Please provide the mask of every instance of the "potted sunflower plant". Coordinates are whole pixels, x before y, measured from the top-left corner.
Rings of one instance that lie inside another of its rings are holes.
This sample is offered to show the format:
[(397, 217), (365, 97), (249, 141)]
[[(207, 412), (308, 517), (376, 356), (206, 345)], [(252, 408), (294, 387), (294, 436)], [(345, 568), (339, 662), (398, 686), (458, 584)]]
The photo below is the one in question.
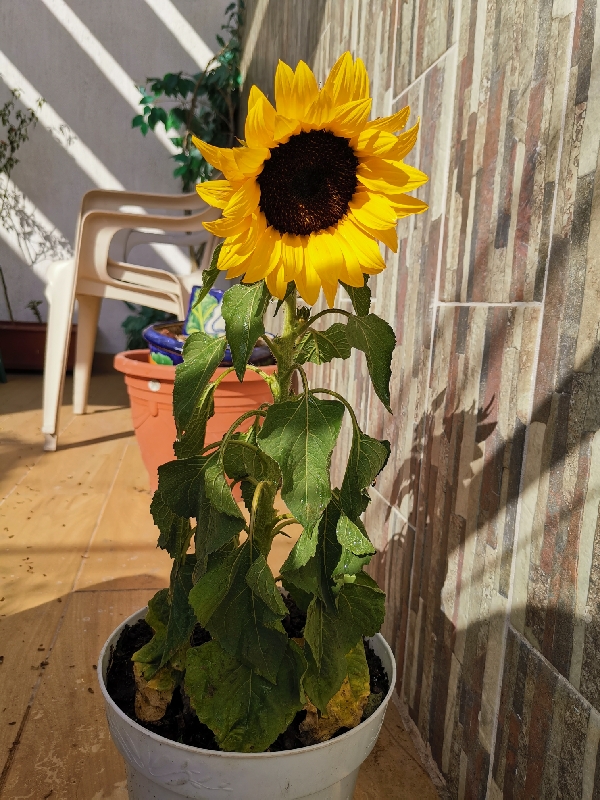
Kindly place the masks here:
[[(98, 671), (111, 733), (126, 762), (130, 798), (320, 798), (351, 798), (360, 765), (374, 745), (395, 681), (394, 659), (379, 631), (384, 618), (385, 595), (364, 569), (375, 552), (361, 518), (369, 502), (368, 488), (388, 461), (390, 445), (361, 431), (350, 403), (328, 387), (310, 387), (306, 366), (350, 357), (353, 347), (365, 353), (374, 392), (390, 412), (389, 386), (395, 335), (388, 323), (371, 312), (368, 277), (386, 268), (377, 241), (395, 249), (397, 218), (426, 210), (426, 205), (406, 193), (427, 181), (425, 175), (402, 161), (416, 141), (417, 127), (397, 135), (408, 120), (408, 109), (370, 122), (369, 81), (363, 62), (346, 53), (337, 61), (322, 89), (303, 61), (294, 70), (280, 61), (275, 78), (275, 108), (255, 86), (251, 90), (243, 145), (223, 150), (196, 140), (200, 153), (226, 177), (197, 187), (203, 199), (223, 210), (222, 219), (205, 225), (225, 240), (215, 267), (205, 273), (203, 292), (208, 292), (221, 269), (243, 281), (229, 289), (222, 304), (226, 335), (214, 339), (198, 331), (187, 339), (175, 382), (176, 459), (161, 466), (151, 509), (160, 534), (158, 543), (173, 559), (170, 584), (114, 632), (102, 651)], [(219, 441), (204, 442), (215, 390), (222, 374), (211, 380), (228, 345), (238, 380), (251, 368), (268, 383), (273, 401), (241, 415)], [(278, 366), (271, 376), (247, 365), (248, 354), (265, 331), (264, 317), (273, 302), (284, 317), (281, 335), (267, 340)], [(341, 487), (331, 487), (330, 462), (345, 414), (350, 418), (353, 439)], [(298, 522), (303, 530), (277, 576), (268, 565), (273, 539)], [(339, 284), (351, 299), (353, 312), (334, 307)], [(322, 289), (329, 308), (312, 312)], [(279, 513), (275, 496), (280, 492), (289, 512)], [(231, 492), (240, 488), (246, 514)], [(299, 374), (297, 394), (291, 390), (293, 374)], [(330, 314), (339, 320), (322, 329)]]

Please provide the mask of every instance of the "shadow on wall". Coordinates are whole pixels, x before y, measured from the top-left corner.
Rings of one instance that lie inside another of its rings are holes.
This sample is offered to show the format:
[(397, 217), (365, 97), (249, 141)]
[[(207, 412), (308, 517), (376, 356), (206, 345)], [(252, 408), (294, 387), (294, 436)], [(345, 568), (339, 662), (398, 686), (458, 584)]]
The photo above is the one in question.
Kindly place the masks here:
[[(599, 504), (596, 495), (587, 491), (593, 435), (600, 427), (592, 410), (576, 407), (576, 390), (582, 375), (569, 374), (549, 396), (537, 400), (526, 444), (526, 427), (517, 418), (512, 437), (504, 439), (499, 432), (497, 402), (461, 409), (446, 388), (437, 395), (416, 427), (409, 458), (399, 467), (390, 499), (397, 508), (407, 494), (417, 498), (410, 520), (397, 526), (391, 506), (385, 506), (385, 547), (373, 558), (369, 571), (387, 593), (388, 614), (383, 631), (398, 660), (398, 690), (407, 702), (409, 712), (448, 783), (451, 796), (486, 797), (491, 759), (493, 780), (506, 797), (562, 796), (582, 797), (582, 780), (600, 785), (594, 777), (599, 735), (590, 744), (587, 725), (600, 707), (600, 665), (597, 658), (600, 630), (598, 613), (600, 533), (588, 532), (588, 541), (580, 541), (583, 508), (591, 496), (595, 523)], [(561, 483), (569, 462), (574, 484), (571, 501), (566, 503)], [(525, 463), (525, 445), (531, 454), (536, 435), (539, 471)], [(580, 436), (568, 436), (569, 417), (580, 413)], [(381, 527), (382, 504), (374, 504), (371, 528)], [(457, 491), (473, 485), (467, 501), (457, 510)], [(600, 347), (592, 355), (593, 374), (600, 372)], [(514, 546), (520, 502), (520, 534)], [(475, 430), (472, 450), (466, 432)], [(503, 345), (492, 340), (492, 349)]]

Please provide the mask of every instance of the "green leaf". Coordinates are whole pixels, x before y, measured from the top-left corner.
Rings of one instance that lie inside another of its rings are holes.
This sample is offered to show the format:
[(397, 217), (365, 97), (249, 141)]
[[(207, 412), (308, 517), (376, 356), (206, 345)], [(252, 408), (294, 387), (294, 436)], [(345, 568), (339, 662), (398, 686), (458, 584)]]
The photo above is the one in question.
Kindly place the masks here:
[(208, 421), (214, 414), (214, 397), (215, 387), (214, 383), (210, 383), (204, 390), (197, 402), (196, 406), (193, 411), (184, 433), (174, 444), (174, 450), (176, 457), (180, 459), (190, 457), (198, 454), (203, 448), (205, 443), (206, 429)]
[(190, 421), (199, 399), (206, 388), (213, 374), (223, 358), (227, 343), (225, 337), (219, 338), (212, 337), (202, 332), (195, 332), (189, 336), (184, 345), (183, 352), (184, 362), (176, 367), (176, 378), (174, 387), (173, 402), (174, 414), (178, 432), (181, 436)]
[(249, 432), (244, 434), (239, 434), (234, 438), (230, 439), (224, 451), (223, 461), (226, 474), (233, 480), (241, 480), (249, 476), (259, 482), (267, 480), (279, 485), (281, 478), (281, 473), (277, 462), (251, 442), (250, 438), (256, 440), (256, 434), (253, 427)]
[(331, 498), (331, 491), (329, 471), (332, 452), (338, 437), (344, 412), (344, 405), (336, 400), (321, 400), (309, 394), (303, 395), (269, 407), (258, 440), (259, 446), (279, 464), (283, 478), (282, 497), (292, 514), (306, 528), (311, 527), (317, 522)]
[(192, 587), (192, 575), (195, 563), (195, 556), (187, 555), (183, 564), (174, 563), (170, 583), (171, 587), (170, 610), (164, 649), (160, 666), (164, 666), (171, 658), (177, 650), (188, 645), (196, 620), (193, 610), (188, 601), (188, 597)]
[(391, 414), (389, 385), (391, 374), (391, 361), (396, 342), (394, 331), (389, 324), (379, 317), (373, 314), (369, 314), (365, 316), (351, 316), (346, 327), (348, 339), (351, 346), (361, 350), (365, 353), (368, 368), (373, 386), (376, 393), (386, 408)]
[(339, 619), (339, 635), (346, 652), (355, 645), (361, 636), (367, 637), (375, 635), (380, 629), (383, 623), (385, 615), (385, 594), (378, 586), (374, 580), (364, 572), (360, 572), (353, 583), (345, 583), (339, 592), (337, 600)]
[(218, 278), (220, 273), (220, 271), (217, 266), (219, 257), (223, 244), (221, 242), (214, 250), (209, 268), (203, 272), (203, 277), (202, 288), (196, 295), (193, 305), (194, 309), (206, 297)]
[(246, 581), (252, 592), (264, 602), (274, 614), (284, 617), (289, 613), (283, 601), (271, 570), (262, 554), (254, 561), (247, 574)]
[(182, 517), (172, 511), (160, 491), (156, 491), (153, 497), (150, 508), (154, 521), (160, 532), (158, 547), (167, 551), (172, 559), (181, 560), (187, 552), (191, 538), (192, 532), (189, 517)]
[(155, 664), (154, 673), (149, 673), (148, 680), (158, 671), (164, 649), (170, 610), (169, 601), (169, 590), (165, 588), (158, 591), (148, 603), (148, 609), (145, 620), (154, 632), (154, 637), (131, 657), (133, 661), (146, 664)]
[(358, 316), (365, 316), (369, 313), (371, 302), (371, 291), (367, 284), (368, 276), (365, 275), (363, 287), (352, 287), (342, 282), (342, 285), (350, 297), (354, 310)]
[(333, 572), (333, 579), (338, 580), (346, 576), (353, 576), (359, 573), (365, 565), (369, 564), (371, 560), (371, 555), (361, 557), (355, 555), (348, 549), (342, 547), (339, 560)]
[(288, 638), (281, 626), (281, 620), (285, 614), (273, 611), (250, 587), (246, 579), (252, 564), (252, 543), (249, 539), (232, 553), (223, 557), (214, 559), (206, 573), (192, 589), (189, 599), (200, 622), (229, 654), (251, 667), (270, 682), (275, 682), (278, 670), (285, 651)]
[(306, 662), (299, 647), (293, 642), (289, 642), (277, 673), (275, 684), (269, 682), (223, 650), (217, 642), (212, 641), (202, 646), (188, 649), (185, 682), (185, 690), (199, 719), (212, 730), (221, 749), (225, 751), (246, 752), (262, 752), (272, 744), (280, 733), (284, 732), (306, 701), (300, 686), (306, 667)]
[(390, 444), (387, 440), (379, 441), (362, 432), (359, 428), (354, 428), (352, 444), (343, 481), (340, 492), (340, 500), (343, 511), (351, 519), (356, 521), (365, 510), (370, 499), (365, 490), (370, 486), (386, 464), (390, 453)]
[[(194, 456), (190, 458), (173, 460), (158, 467), (159, 485), (158, 491), (161, 496), (161, 503), (168, 506), (173, 512), (183, 518), (197, 517), (201, 485), (204, 478), (204, 471), (208, 460), (206, 456)], [(157, 510), (163, 507), (156, 505)], [(159, 522), (155, 521), (160, 528)]]
[(256, 487), (252, 501), (251, 509), (250, 534), (253, 544), (260, 553), (267, 557), (270, 551), (273, 539), (273, 529), (277, 521), (277, 515), (274, 509), (274, 504), (277, 491), (277, 485), (268, 481), (261, 481)]
[(204, 474), (206, 495), (216, 510), (229, 516), (243, 518), (243, 514), (234, 498), (229, 485), (226, 479), (222, 464), (219, 457), (219, 452), (217, 451), (207, 458)]
[(265, 333), (263, 318), (270, 298), (270, 294), (263, 280), (262, 281), (252, 285), (239, 284), (232, 287), (224, 294), (222, 304), (222, 314), (225, 324), (227, 340), (231, 350), (233, 363), (238, 379), (242, 382), (248, 361), (258, 338)]
[(346, 324), (336, 323), (324, 331), (310, 330), (302, 340), (296, 354), (296, 363), (303, 364), (308, 361), (317, 364), (327, 363), (334, 358), (348, 359), (351, 354), (351, 350), (346, 333)]
[(371, 555), (375, 553), (375, 549), (369, 540), (353, 522), (349, 518), (342, 514), (339, 519), (336, 531), (338, 542), (356, 556), (360, 556)]
[(316, 553), (319, 534), (319, 525), (318, 523), (311, 528), (304, 529), (289, 554), (280, 571), (282, 575), (287, 572), (293, 571), (305, 566), (308, 562)]
[(219, 510), (213, 505), (208, 497), (205, 486), (203, 483), (200, 489), (195, 540), (195, 549), (197, 561), (193, 577), (194, 584), (203, 576), (206, 570), (208, 556), (219, 550), (237, 536), (245, 526), (245, 521), (236, 503), (236, 515), (232, 516)]
[(347, 673), (346, 652), (338, 634), (339, 622), (337, 612), (329, 610), (319, 598), (313, 598), (307, 613), (307, 619), (304, 631), (304, 637), (309, 649), (306, 652), (308, 667), (305, 677), (304, 686), (308, 696), (315, 706), (323, 712), (326, 708), (329, 701), (338, 691)]

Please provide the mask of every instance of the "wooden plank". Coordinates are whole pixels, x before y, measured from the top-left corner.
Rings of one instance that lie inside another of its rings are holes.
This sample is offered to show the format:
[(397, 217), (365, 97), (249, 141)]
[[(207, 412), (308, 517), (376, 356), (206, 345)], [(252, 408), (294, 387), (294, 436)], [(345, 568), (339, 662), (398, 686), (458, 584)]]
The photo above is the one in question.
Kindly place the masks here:
[(65, 616), (55, 647), (48, 657), (48, 663), (0, 795), (3, 800), (29, 797), (62, 800), (125, 799), (125, 778), (123, 762), (111, 741), (106, 721), (103, 700), (97, 684), (95, 665), (101, 648), (111, 632), (121, 621), (146, 603), (152, 594), (152, 590), (112, 591), (80, 591), (70, 596)]

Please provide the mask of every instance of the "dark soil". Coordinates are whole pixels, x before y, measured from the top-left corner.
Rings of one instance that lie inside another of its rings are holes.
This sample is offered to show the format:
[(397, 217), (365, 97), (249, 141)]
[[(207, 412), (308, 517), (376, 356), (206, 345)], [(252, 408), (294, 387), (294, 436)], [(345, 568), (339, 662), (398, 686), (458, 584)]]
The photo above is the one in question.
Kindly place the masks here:
[[(129, 717), (145, 728), (167, 739), (207, 750), (219, 750), (212, 731), (199, 721), (184, 692), (178, 686), (163, 718), (154, 724), (138, 720), (135, 714), (135, 683), (131, 656), (152, 638), (153, 631), (143, 619), (132, 625), (125, 626), (116, 645), (111, 650), (106, 682), (107, 691), (118, 707)], [(370, 685), (371, 693), (363, 716), (363, 720), (372, 714), (381, 703), (389, 689), (389, 682), (381, 661), (365, 640), (365, 652), (370, 673)], [(300, 711), (286, 731), (279, 736), (268, 750), (272, 752), (295, 749), (306, 746), (301, 742), (299, 726), (304, 720), (306, 712)], [(289, 596), (282, 596), (289, 612), (282, 624), (290, 638), (302, 638), (306, 617)], [(191, 637), (191, 646), (199, 646), (211, 640), (210, 634), (197, 623)], [(335, 734), (340, 735), (349, 729), (342, 729)]]

